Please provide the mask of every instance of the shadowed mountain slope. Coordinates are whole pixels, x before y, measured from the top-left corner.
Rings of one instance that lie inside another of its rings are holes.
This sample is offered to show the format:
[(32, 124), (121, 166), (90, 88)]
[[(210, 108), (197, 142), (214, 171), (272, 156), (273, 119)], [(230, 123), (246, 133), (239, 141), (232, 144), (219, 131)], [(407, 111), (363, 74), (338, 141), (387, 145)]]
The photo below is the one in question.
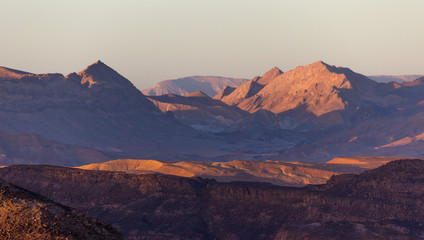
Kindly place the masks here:
[(301, 188), (278, 187), (270, 184), (241, 182), (221, 183), (215, 181), (196, 178), (191, 179), (164, 175), (133, 175), (121, 173), (100, 171), (87, 171), (75, 169), (43, 166), (13, 166), (0, 169), (0, 177), (6, 179), (33, 191), (44, 194), (56, 201), (87, 211), (91, 214), (117, 225), (127, 238), (134, 237), (145, 239), (377, 239), (416, 239), (423, 235), (424, 228), (421, 224), (424, 220), (423, 205), (420, 200), (424, 193), (424, 160), (404, 160), (391, 162), (376, 169), (367, 171), (358, 175), (351, 174), (334, 176), (324, 185), (311, 185)]

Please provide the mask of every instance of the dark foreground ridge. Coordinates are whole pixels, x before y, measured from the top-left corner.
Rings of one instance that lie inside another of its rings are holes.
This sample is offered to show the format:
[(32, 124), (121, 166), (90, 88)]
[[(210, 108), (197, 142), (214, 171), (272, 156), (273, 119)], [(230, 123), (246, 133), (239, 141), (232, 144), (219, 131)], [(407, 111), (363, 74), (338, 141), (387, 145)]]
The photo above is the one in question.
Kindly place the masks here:
[(49, 239), (77, 240), (80, 239), (96, 239), (100, 240), (107, 239), (122, 239), (121, 234), (114, 229), (110, 225), (91, 217), (75, 209), (58, 204), (44, 197), (8, 183), (0, 179), (0, 239), (24, 239), (28, 240)]
[(118, 227), (127, 239), (420, 239), (424, 238), (424, 200), (424, 160), (401, 160), (389, 163), (379, 168), (356, 175), (344, 175), (334, 176), (325, 185), (311, 185), (301, 188), (279, 187), (272, 184), (240, 182), (224, 183), (196, 178), (186, 178), (164, 175), (133, 175), (114, 172), (88, 171), (61, 167), (20, 165), (0, 169), (0, 177), (30, 190), (46, 196), (56, 201), (85, 211)]

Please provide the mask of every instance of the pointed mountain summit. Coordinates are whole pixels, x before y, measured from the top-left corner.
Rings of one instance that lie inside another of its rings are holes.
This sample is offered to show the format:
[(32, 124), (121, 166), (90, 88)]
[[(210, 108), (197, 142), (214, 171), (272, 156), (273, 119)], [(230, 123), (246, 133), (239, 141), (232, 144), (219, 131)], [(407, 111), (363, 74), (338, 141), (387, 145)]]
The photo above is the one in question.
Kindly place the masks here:
[(219, 99), (229, 105), (236, 105), (236, 106), (242, 102), (246, 99), (251, 97), (257, 94), (266, 85), (277, 77), (283, 73), (279, 68), (275, 67), (260, 76), (262, 77), (257, 76), (233, 90), (228, 94), (221, 94), (220, 96), (216, 95), (215, 99)]
[(273, 68), (267, 72), (261, 77), (257, 80), (255, 81), (262, 85), (266, 85), (267, 84), (271, 81), (278, 76), (283, 73), (283, 71), (277, 67), (275, 67)]
[(87, 84), (89, 88), (96, 87), (106, 87), (110, 88), (123, 87), (135, 88), (133, 84), (129, 80), (125, 78), (117, 72), (102, 62), (102, 61), (98, 60), (98, 61), (88, 66), (85, 70), (81, 71), (77, 74), (73, 73), (67, 76), (67, 78), (78, 78), (83, 85)]

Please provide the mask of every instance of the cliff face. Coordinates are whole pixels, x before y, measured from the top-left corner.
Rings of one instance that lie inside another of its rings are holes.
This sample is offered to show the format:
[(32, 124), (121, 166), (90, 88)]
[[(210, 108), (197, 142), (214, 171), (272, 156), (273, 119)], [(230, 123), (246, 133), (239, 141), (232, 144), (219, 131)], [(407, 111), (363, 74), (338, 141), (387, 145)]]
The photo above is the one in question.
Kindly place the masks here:
[(279, 187), (272, 184), (239, 182), (223, 183), (195, 178), (191, 179), (164, 175), (129, 175), (124, 173), (91, 171), (45, 166), (16, 166), (0, 169), (1, 177), (31, 190), (45, 195), (56, 201), (87, 211), (93, 215), (118, 226), (127, 238), (142, 239), (416, 239), (423, 235), (424, 205), (421, 200), (424, 193), (424, 160), (404, 160), (389, 163), (379, 168), (356, 175), (341, 175), (333, 177), (326, 185), (312, 185), (302, 188)]
[(122, 239), (120, 234), (108, 224), (93, 218), (77, 210), (56, 203), (44, 197), (8, 183), (0, 179), (0, 239), (26, 239), (30, 240), (43, 239), (96, 239), (100, 240), (107, 239)]

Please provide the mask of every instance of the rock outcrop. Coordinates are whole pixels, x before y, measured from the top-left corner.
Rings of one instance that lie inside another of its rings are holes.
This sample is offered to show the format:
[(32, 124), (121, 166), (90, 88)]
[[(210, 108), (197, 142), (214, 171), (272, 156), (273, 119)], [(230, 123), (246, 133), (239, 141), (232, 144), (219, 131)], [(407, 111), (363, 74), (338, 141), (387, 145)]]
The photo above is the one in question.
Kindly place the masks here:
[(94, 239), (103, 240), (107, 239), (114, 240), (122, 239), (122, 235), (110, 225), (93, 218), (82, 212), (72, 208), (61, 205), (52, 201), (47, 198), (31, 192), (4, 181), (0, 179), (0, 239), (24, 239), (28, 240), (49, 239), (65, 240)]

